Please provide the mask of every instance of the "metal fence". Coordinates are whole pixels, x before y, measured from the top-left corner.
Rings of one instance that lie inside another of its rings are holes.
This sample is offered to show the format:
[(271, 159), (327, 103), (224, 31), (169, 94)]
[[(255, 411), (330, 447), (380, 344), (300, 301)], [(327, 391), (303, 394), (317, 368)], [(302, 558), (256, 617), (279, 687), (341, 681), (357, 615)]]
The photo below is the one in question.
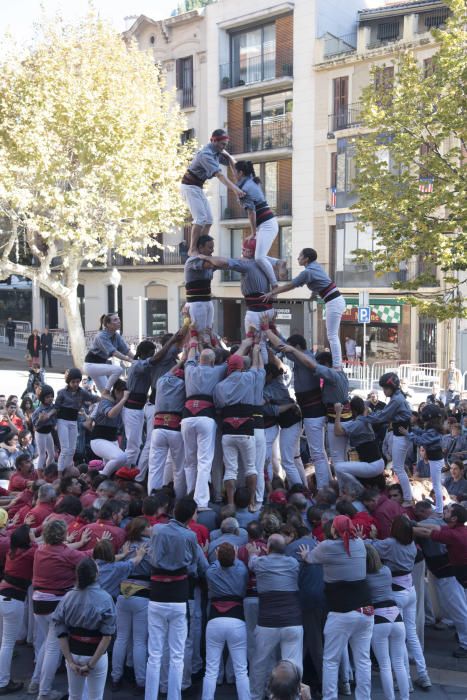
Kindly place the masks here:
[[(431, 389), (432, 384), (436, 382), (441, 383), (442, 374), (444, 370), (438, 367), (434, 363), (416, 364), (412, 364), (402, 360), (389, 360), (385, 361), (381, 361), (370, 364), (364, 364), (360, 362), (356, 362), (344, 363), (344, 371), (352, 387), (367, 391), (378, 388), (379, 377), (388, 372), (395, 372), (399, 375), (400, 379), (406, 381), (408, 386), (413, 389), (422, 391)], [(467, 381), (465, 374), (463, 382)]]

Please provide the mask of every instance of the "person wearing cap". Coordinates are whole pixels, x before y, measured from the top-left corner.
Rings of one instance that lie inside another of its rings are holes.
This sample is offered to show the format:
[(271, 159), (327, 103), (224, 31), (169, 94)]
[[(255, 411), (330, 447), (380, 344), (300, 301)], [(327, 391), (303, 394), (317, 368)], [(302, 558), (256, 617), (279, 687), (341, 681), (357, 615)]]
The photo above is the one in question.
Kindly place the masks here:
[(436, 405), (432, 404), (428, 404), (421, 410), (421, 418), (424, 424), (423, 429), (411, 426), (410, 431), (402, 427), (400, 428), (400, 432), (408, 437), (412, 442), (418, 446), (423, 446), (429, 461), (430, 469), (430, 477), (432, 482), (435, 495), (435, 500), (436, 512), (442, 516), (443, 510), (442, 477), (442, 471), (445, 465), (441, 439), (444, 432), (443, 424), (444, 420), (443, 411)]
[(215, 387), (213, 395), (216, 408), (221, 411), (222, 419), (222, 447), (225, 467), (224, 482), (228, 503), (233, 505), (239, 462), (243, 464), (246, 484), (250, 493), (250, 510), (255, 509), (257, 479), (254, 430), (253, 409), (255, 401), (255, 387), (258, 382), (264, 388), (265, 373), (264, 369), (259, 367), (259, 346), (256, 342), (253, 347), (253, 365), (248, 370), (245, 355), (253, 345), (251, 337), (243, 340), (237, 352), (229, 357), (227, 361), (227, 377)]
[(215, 365), (215, 352), (207, 347), (200, 352), (197, 329), (192, 326), (187, 360), (185, 364), (185, 378), (186, 400), (182, 415), (181, 428), (185, 452), (185, 474), (188, 494), (194, 490), (194, 498), (199, 510), (208, 508), (210, 494), (209, 489), (209, 484), (215, 448), (217, 424), (213, 395), (216, 385), (225, 378), (227, 370), (226, 364)]
[(239, 197), (243, 197), (245, 193), (223, 174), (221, 167), (221, 162), (234, 164), (232, 157), (225, 150), (229, 140), (227, 132), (222, 129), (217, 129), (212, 132), (210, 143), (201, 148), (195, 155), (183, 177), (180, 190), (181, 195), (188, 207), (193, 218), (189, 252), (191, 256), (196, 254), (198, 238), (209, 233), (213, 220), (211, 209), (207, 198), (203, 190), (204, 182), (215, 177)]
[(54, 391), (52, 387), (48, 385), (44, 385), (41, 390), (39, 395), (40, 405), (33, 413), (31, 418), (35, 431), (36, 444), (38, 451), (38, 455), (37, 468), (40, 470), (54, 461), (55, 457), (55, 449), (52, 431), (55, 428), (57, 420), (56, 416), (57, 411), (54, 405)]
[(57, 429), (60, 445), (60, 453), (58, 461), (58, 468), (60, 472), (73, 465), (73, 458), (75, 453), (78, 434), (78, 415), (83, 409), (83, 404), (89, 404), (99, 402), (99, 397), (84, 389), (80, 386), (82, 379), (81, 369), (73, 367), (66, 372), (65, 379), (66, 387), (58, 391), (55, 403), (55, 407), (57, 411)]
[(184, 371), (180, 363), (160, 377), (157, 383), (155, 405), (154, 423), (151, 438), (151, 444), (149, 456), (149, 469), (147, 490), (150, 495), (153, 490), (161, 489), (164, 485), (164, 472), (169, 451), (174, 465), (174, 488), (176, 497), (180, 498), (186, 494), (185, 463), (185, 452), (181, 429), (182, 415), (186, 399)]
[(323, 700), (336, 700), (338, 693), (338, 675), (340, 662), (348, 644), (350, 644), (355, 665), (356, 697), (367, 700), (371, 700), (371, 667), (370, 650), (374, 621), (374, 609), (371, 603), (371, 594), (366, 579), (366, 549), (363, 540), (358, 537), (357, 532), (350, 518), (341, 514), (333, 519), (331, 529), (331, 538), (320, 543), (312, 550), (306, 545), (300, 546), (299, 553), (303, 561), (308, 564), (322, 564), (326, 599), (329, 610), (324, 629), (323, 676)]
[(382, 409), (364, 417), (363, 420), (371, 425), (391, 422), (393, 430), (392, 451), (392, 466), (402, 488), (404, 501), (403, 505), (410, 505), (413, 497), (411, 486), (405, 468), (405, 461), (410, 442), (407, 435), (412, 414), (411, 408), (400, 388), (400, 380), (397, 374), (393, 372), (389, 372), (382, 375), (379, 380), (379, 384), (383, 389), (385, 396), (389, 398), (389, 403)]
[(310, 291), (319, 295), (325, 304), (326, 310), (326, 330), (333, 361), (333, 368), (342, 370), (342, 349), (339, 334), (341, 319), (346, 307), (344, 299), (336, 285), (327, 274), (324, 269), (317, 261), (317, 252), (311, 248), (303, 248), (298, 257), (298, 264), (306, 268), (289, 283), (276, 288), (266, 296), (268, 299), (306, 284)]

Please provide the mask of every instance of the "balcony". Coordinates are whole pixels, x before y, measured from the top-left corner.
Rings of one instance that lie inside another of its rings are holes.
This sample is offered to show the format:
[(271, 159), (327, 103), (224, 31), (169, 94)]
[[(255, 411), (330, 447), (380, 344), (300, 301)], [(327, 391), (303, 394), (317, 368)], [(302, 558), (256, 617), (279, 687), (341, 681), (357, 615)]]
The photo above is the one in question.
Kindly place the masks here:
[(429, 32), (433, 29), (440, 29), (444, 28), (450, 13), (449, 9), (446, 7), (444, 8), (440, 8), (436, 11), (418, 14), (418, 22), (417, 33), (421, 34)]
[(188, 256), (188, 246), (185, 241), (173, 245), (174, 250), (170, 251), (167, 247), (161, 248), (154, 246), (150, 246), (137, 252), (142, 257), (158, 257), (158, 260), (150, 261), (141, 260), (141, 258), (128, 258), (115, 253), (111, 253), (108, 266), (127, 267), (137, 267), (155, 265), (159, 266), (184, 265)]
[(362, 108), (362, 103), (352, 103), (354, 104), (345, 105), (336, 113), (328, 115), (328, 138), (334, 138), (333, 132), (345, 129), (358, 127), (362, 125), (362, 120), (361, 116)]
[(255, 123), (248, 127), (241, 129), (229, 129), (230, 143), (230, 148), (233, 153), (247, 153), (275, 149), (292, 148), (292, 121), (290, 117), (280, 117), (272, 117), (270, 121), (264, 121)]
[(326, 34), (323, 38), (324, 47), (323, 54), (324, 59), (326, 59), (355, 52), (357, 45), (357, 33), (356, 32), (337, 37), (329, 33)]
[(254, 84), (279, 78), (289, 78), (293, 77), (293, 56), (291, 51), (289, 55), (281, 55), (279, 63), (276, 51), (265, 53), (261, 56), (256, 56), (249, 58), (236, 59), (231, 62), (219, 65), (220, 77), (220, 90), (224, 90), (237, 87)]
[(370, 263), (366, 264), (344, 263), (343, 269), (335, 271), (335, 281), (337, 286), (343, 288), (360, 288), (364, 287), (379, 288), (390, 288), (395, 282), (399, 282), (401, 273), (391, 272), (383, 274), (377, 274)]
[[(247, 214), (240, 202), (232, 195), (222, 195), (220, 198), (220, 204), (221, 220), (228, 221), (238, 219), (247, 219)], [(279, 217), (290, 217), (292, 214), (292, 194), (289, 190), (288, 192), (283, 192), (268, 194), (267, 199), (269, 205), (274, 212)]]
[(192, 86), (184, 88), (177, 90), (177, 101), (181, 109), (185, 109), (194, 107), (194, 90)]
[(370, 25), (370, 37), (367, 46), (369, 50), (382, 47), (401, 40), (402, 38), (402, 22), (398, 20), (395, 21), (383, 22), (376, 24)]

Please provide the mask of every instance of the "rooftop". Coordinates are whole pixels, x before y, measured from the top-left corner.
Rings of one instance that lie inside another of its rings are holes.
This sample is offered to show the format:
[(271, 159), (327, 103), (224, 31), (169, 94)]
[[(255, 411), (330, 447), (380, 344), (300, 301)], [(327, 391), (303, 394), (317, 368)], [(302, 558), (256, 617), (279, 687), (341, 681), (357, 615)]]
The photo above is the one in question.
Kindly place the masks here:
[(369, 19), (373, 19), (390, 16), (407, 14), (413, 12), (428, 11), (438, 7), (444, 6), (446, 4), (440, 0), (417, 0), (402, 2), (399, 0), (399, 2), (387, 3), (383, 6), (360, 10), (358, 13), (360, 23)]

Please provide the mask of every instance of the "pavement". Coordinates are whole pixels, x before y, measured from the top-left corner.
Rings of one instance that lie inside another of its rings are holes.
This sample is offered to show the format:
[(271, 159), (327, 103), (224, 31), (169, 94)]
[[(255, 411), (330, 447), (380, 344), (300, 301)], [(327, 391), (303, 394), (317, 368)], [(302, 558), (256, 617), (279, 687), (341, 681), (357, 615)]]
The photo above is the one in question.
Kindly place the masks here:
[[(429, 672), (433, 685), (430, 691), (416, 690), (410, 696), (410, 700), (462, 700), (467, 700), (467, 659), (460, 660), (452, 658), (452, 651), (456, 646), (453, 629), (438, 631), (428, 628), (425, 632), (425, 655)], [(14, 700), (30, 700), (34, 696), (27, 695), (26, 691), (28, 682), (32, 674), (33, 664), (32, 648), (24, 645), (16, 646), (17, 654), (13, 662), (12, 679), (26, 681), (24, 689), (8, 696)], [(128, 700), (134, 696), (130, 685), (125, 685), (120, 691), (112, 693), (109, 683), (104, 696), (104, 700)], [(229, 685), (218, 686), (216, 696), (217, 700), (234, 700), (237, 696), (234, 686)], [(54, 690), (63, 691), (63, 697), (67, 698), (67, 684), (66, 675), (62, 666), (54, 681)], [(379, 673), (373, 672), (371, 700), (385, 700), (379, 681)], [(193, 692), (188, 696), (193, 700), (199, 700), (201, 696), (201, 683), (193, 688)], [(415, 678), (415, 668), (411, 667), (412, 677)]]

